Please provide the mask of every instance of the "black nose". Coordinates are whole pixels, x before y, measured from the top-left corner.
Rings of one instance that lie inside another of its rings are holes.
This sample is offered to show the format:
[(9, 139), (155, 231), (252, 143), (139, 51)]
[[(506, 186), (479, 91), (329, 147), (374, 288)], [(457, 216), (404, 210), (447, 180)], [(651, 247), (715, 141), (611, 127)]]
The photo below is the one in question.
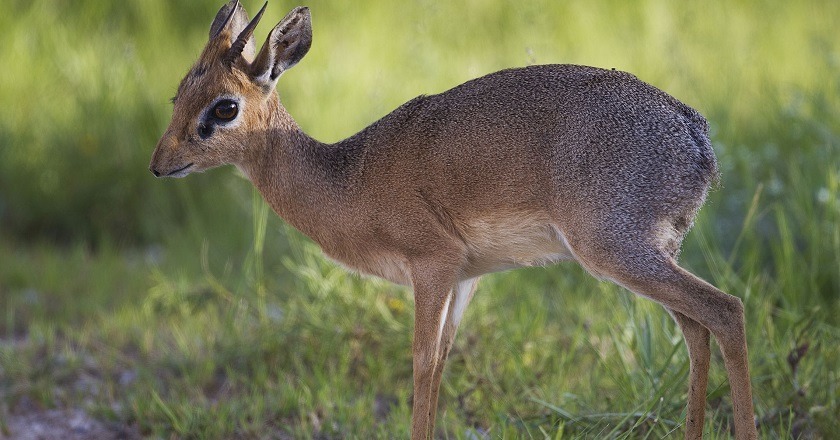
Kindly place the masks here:
[(150, 170), (153, 174), (156, 177), (160, 177), (160, 171), (159, 173), (156, 169), (150, 168)]

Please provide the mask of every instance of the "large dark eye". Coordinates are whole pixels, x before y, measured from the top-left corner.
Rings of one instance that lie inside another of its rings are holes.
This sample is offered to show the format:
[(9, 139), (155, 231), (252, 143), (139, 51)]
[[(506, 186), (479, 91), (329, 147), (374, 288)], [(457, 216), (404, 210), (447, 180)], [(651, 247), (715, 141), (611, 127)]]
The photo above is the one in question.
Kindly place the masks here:
[(236, 102), (232, 100), (223, 100), (217, 103), (213, 109), (212, 114), (214, 118), (224, 122), (227, 122), (232, 120), (237, 116), (238, 112), (238, 106)]

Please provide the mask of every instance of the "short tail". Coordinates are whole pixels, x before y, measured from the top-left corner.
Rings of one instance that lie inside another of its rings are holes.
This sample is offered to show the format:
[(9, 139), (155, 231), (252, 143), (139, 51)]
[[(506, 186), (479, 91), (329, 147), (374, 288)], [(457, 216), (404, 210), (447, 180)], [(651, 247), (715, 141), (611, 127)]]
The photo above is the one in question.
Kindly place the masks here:
[(680, 113), (686, 120), (690, 135), (694, 141), (696, 147), (694, 163), (698, 174), (708, 186), (718, 186), (720, 182), (720, 175), (715, 154), (709, 136), (709, 123), (701, 114), (692, 108), (676, 100), (675, 100)]

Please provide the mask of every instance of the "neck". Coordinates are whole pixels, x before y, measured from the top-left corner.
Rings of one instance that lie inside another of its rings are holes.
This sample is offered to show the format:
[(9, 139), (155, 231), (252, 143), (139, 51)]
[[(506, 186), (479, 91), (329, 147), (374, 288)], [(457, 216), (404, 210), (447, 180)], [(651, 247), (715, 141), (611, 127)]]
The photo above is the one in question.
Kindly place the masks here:
[(255, 132), (242, 163), (238, 165), (278, 215), (293, 226), (323, 246), (328, 239), (325, 235), (325, 223), (340, 217), (346, 203), (346, 189), (325, 175), (325, 171), (332, 168), (331, 160), (333, 147), (322, 143), (306, 135), (280, 104), (275, 96), (262, 130)]

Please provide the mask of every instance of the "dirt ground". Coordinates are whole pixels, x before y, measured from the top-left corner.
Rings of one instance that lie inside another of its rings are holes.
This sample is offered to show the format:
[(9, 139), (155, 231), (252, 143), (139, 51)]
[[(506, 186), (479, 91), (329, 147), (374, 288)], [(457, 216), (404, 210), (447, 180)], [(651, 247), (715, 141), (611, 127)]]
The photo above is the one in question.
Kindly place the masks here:
[(0, 425), (0, 439), (6, 440), (132, 440), (141, 438), (140, 434), (133, 428), (106, 423), (95, 419), (80, 409), (72, 410), (41, 410), (27, 411), (17, 414), (10, 414)]

